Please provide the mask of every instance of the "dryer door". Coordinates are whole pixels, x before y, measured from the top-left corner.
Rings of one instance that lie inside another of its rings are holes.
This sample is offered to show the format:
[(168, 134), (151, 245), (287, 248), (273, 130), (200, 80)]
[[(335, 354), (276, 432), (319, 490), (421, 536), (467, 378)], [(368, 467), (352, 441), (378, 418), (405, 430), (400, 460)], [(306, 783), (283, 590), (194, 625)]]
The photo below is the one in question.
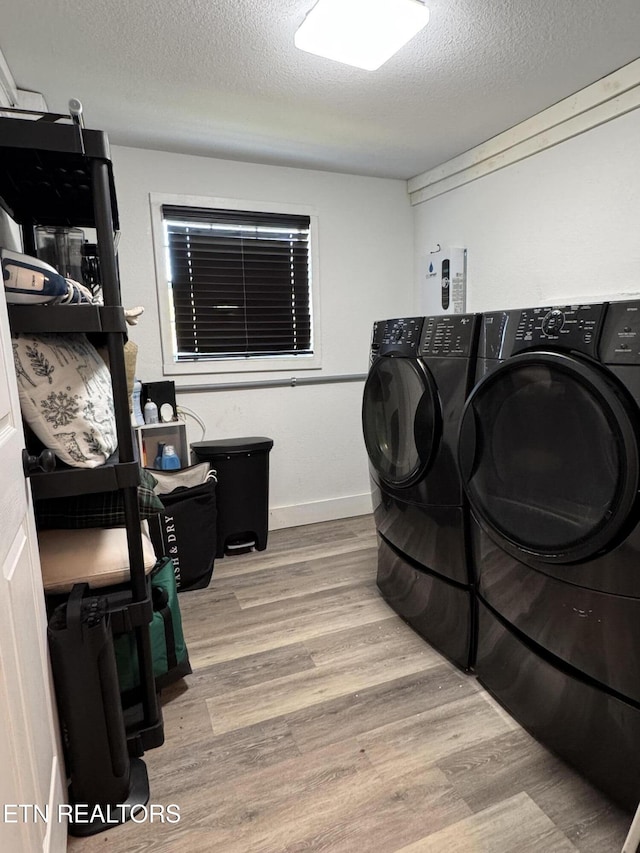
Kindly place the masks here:
[(383, 482), (393, 487), (406, 487), (415, 483), (424, 475), (434, 455), (441, 429), (441, 414), (434, 381), (424, 364), (416, 359), (388, 356), (382, 356), (373, 363), (364, 388), (362, 416), (365, 445), (372, 465)]
[(501, 547), (521, 560), (530, 555), (545, 562), (566, 563), (582, 560), (607, 549), (624, 528), (638, 491), (638, 424), (634, 406), (614, 378), (596, 366), (567, 354), (538, 352), (518, 355), (503, 363), (476, 386), (466, 404), (460, 429), (459, 460), (463, 485), (479, 523)]

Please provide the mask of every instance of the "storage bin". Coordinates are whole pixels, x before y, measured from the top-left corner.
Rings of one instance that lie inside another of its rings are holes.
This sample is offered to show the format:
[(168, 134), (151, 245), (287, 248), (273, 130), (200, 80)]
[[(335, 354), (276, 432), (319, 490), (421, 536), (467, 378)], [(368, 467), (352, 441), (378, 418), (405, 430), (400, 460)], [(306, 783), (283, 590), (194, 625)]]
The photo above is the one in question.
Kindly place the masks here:
[[(165, 507), (164, 511), (149, 521), (149, 532), (158, 557), (169, 556), (173, 561), (178, 592), (207, 588), (212, 575), (217, 547), (216, 502), (216, 483), (214, 479), (205, 479), (209, 469), (208, 463), (179, 470), (159, 472), (158, 488), (168, 488), (168, 493), (160, 492), (160, 497)], [(197, 471), (198, 467), (206, 472)], [(196, 475), (201, 478), (198, 483)]]

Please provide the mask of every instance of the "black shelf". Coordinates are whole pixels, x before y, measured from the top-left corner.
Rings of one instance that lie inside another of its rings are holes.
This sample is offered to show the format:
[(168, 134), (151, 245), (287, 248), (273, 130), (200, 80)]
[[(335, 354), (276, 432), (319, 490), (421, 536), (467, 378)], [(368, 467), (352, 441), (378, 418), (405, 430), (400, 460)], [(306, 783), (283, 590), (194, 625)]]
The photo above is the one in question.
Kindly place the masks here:
[(106, 306), (87, 304), (61, 305), (14, 305), (8, 305), (9, 322), (13, 332), (38, 333), (64, 333), (83, 332), (87, 333), (108, 332), (125, 333), (127, 328), (123, 308), (119, 306)]
[(119, 226), (115, 189), (106, 134), (100, 131), (79, 128), (66, 117), (46, 114), (35, 120), (26, 119), (18, 110), (15, 117), (0, 119), (0, 136), (2, 151), (0, 162), (0, 204), (17, 223), (32, 222), (40, 225), (61, 226), (95, 227), (94, 199), (95, 191), (91, 160), (106, 161), (109, 177), (111, 215), (116, 231)]
[(145, 722), (144, 711), (141, 703), (124, 710), (124, 716), (129, 754), (133, 756), (142, 756), (145, 751), (164, 745), (164, 731), (162, 721), (149, 725)]
[(124, 355), (127, 328), (121, 301), (114, 235), (119, 227), (115, 189), (107, 135), (100, 131), (85, 129), (65, 115), (24, 113), (18, 110), (0, 119), (0, 205), (21, 228), (24, 253), (36, 255), (35, 226), (95, 228), (104, 305), (9, 305), (9, 321), (13, 333), (101, 333), (106, 344), (112, 380), (118, 451), (105, 465), (93, 469), (69, 467), (59, 464), (55, 471), (30, 473), (33, 498), (40, 499), (120, 490), (122, 494), (129, 556), (130, 582), (116, 589), (95, 591), (107, 597), (115, 629), (133, 630), (136, 639), (140, 678), (139, 713), (125, 721), (129, 754), (142, 755), (145, 749), (160, 746), (164, 738), (162, 718), (156, 694), (149, 629), (152, 613), (148, 580), (145, 575), (142, 536), (136, 491), (141, 473), (135, 455), (130, 419)]
[(18, 148), (33, 152), (37, 150), (67, 155), (83, 155), (105, 159), (110, 159), (110, 150), (106, 132), (78, 127), (67, 114), (33, 112), (25, 110), (2, 108), (3, 114), (12, 113), (11, 117), (3, 116), (0, 120), (0, 128), (3, 148)]
[(114, 491), (124, 488), (137, 486), (140, 481), (140, 470), (137, 462), (119, 462), (116, 453), (104, 465), (97, 468), (73, 468), (69, 467), (59, 468), (51, 472), (37, 472), (30, 475), (33, 499), (60, 498), (75, 495)]

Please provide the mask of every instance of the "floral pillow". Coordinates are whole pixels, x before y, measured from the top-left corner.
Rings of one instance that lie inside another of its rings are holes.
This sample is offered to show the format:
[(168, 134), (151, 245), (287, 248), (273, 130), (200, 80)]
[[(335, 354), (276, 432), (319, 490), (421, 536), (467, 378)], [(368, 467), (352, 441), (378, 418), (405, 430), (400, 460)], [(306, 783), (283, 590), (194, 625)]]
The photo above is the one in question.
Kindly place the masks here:
[(71, 466), (93, 468), (102, 464), (117, 450), (117, 442), (113, 398), (110, 373), (105, 363), (84, 334), (17, 334), (12, 337), (13, 350), (22, 415), (40, 441), (54, 452), (59, 459)]

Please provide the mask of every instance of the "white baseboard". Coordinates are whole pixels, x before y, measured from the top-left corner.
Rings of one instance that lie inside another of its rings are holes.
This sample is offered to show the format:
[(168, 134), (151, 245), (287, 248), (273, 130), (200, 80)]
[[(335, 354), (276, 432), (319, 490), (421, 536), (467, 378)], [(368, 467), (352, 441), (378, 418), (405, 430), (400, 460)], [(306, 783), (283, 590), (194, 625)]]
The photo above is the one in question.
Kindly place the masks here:
[(370, 493), (366, 493), (303, 504), (271, 508), (269, 514), (269, 529), (273, 530), (351, 517), (372, 513), (372, 501)]

